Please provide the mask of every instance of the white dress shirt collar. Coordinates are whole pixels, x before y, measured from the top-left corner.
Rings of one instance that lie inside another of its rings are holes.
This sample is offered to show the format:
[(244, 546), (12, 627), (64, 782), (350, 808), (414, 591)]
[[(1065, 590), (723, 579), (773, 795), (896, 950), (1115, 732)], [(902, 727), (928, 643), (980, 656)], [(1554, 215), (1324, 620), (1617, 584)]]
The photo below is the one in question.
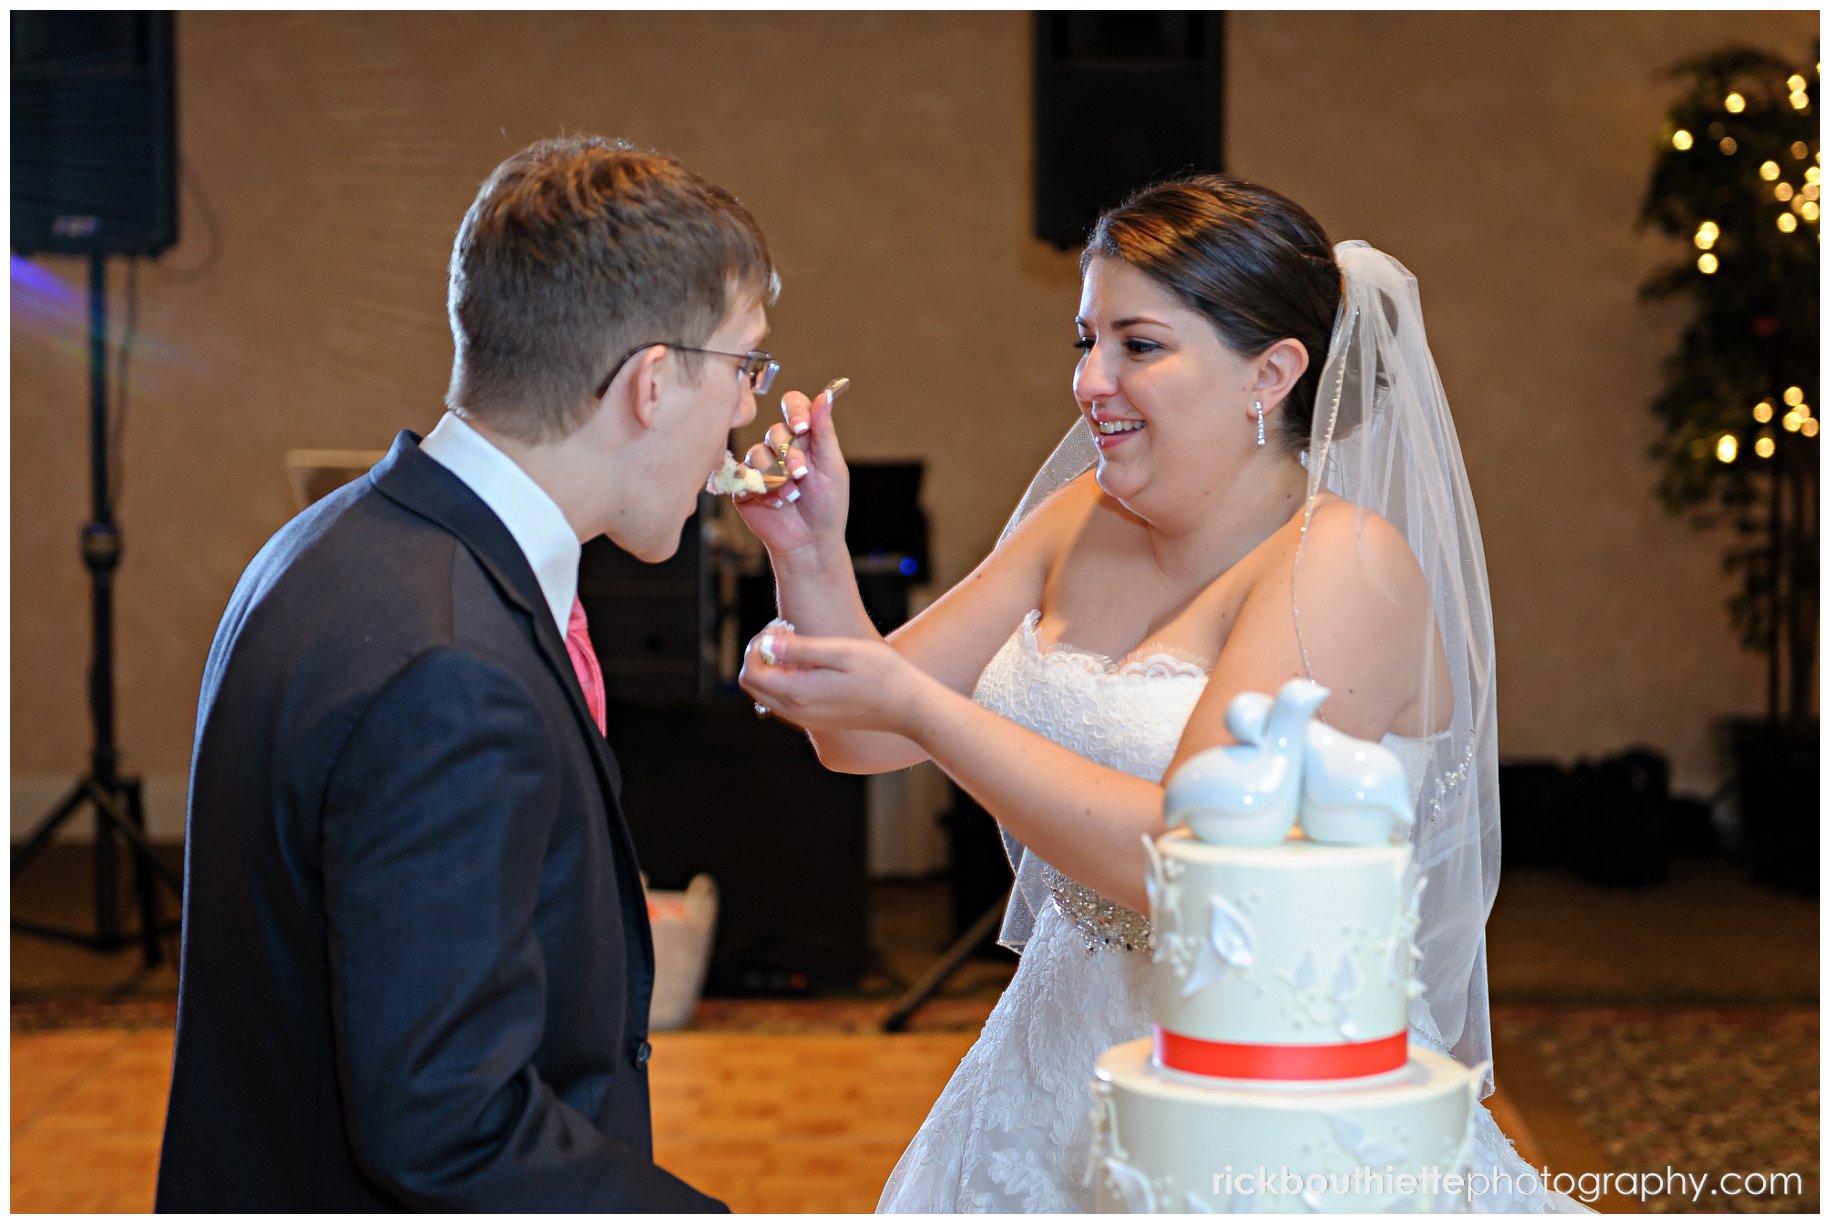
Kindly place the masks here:
[(559, 506), (518, 464), (460, 418), (448, 412), (421, 444), (421, 451), (452, 472), (494, 512), (515, 539), (533, 571), (560, 634), (564, 638), (576, 592), (581, 545)]

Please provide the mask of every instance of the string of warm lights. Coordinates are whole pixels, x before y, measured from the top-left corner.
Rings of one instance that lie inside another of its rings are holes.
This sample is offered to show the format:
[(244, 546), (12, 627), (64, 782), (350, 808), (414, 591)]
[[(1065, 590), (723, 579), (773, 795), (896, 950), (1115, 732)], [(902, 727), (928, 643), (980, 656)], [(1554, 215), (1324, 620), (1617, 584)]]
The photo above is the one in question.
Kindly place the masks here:
[[(1777, 157), (1763, 159), (1753, 171), (1752, 188), (1774, 204), (1773, 223), (1781, 233), (1794, 234), (1808, 228), (1816, 238), (1820, 215), (1821, 155), (1803, 141), (1793, 141), (1785, 151), (1790, 160), (1785, 164)], [(1777, 451), (1777, 436), (1771, 428), (1776, 409), (1773, 399), (1778, 398), (1787, 408), (1778, 422), (1783, 431), (1814, 439), (1820, 427), (1799, 386), (1788, 386), (1780, 396), (1761, 399), (1751, 410), (1759, 429), (1751, 449), (1759, 459), (1772, 459)], [(1718, 244), (1726, 246), (1721, 225), (1716, 220), (1702, 220), (1691, 238), (1698, 253), (1695, 268), (1705, 276), (1715, 275), (1723, 266)], [(1798, 73), (1786, 78), (1787, 102), (1797, 112), (1811, 108), (1810, 82)], [(1734, 464), (1741, 455), (1741, 440), (1735, 432), (1721, 432), (1714, 442), (1714, 456), (1721, 463)], [(1707, 133), (1722, 156), (1735, 157), (1741, 145), (1721, 123), (1709, 123)], [(1749, 98), (1737, 89), (1724, 95), (1721, 108), (1730, 116), (1747, 114)], [(1677, 152), (1688, 153), (1698, 148), (1697, 136), (1682, 126), (1671, 133), (1670, 144)]]
[[(1775, 160), (1762, 161), (1756, 172), (1776, 203), (1789, 206), (1778, 211), (1774, 221), (1781, 233), (1797, 233), (1801, 221), (1815, 229), (1820, 217), (1820, 153), (1813, 153), (1803, 141), (1793, 142), (1788, 151), (1796, 162), (1810, 158), (1812, 164), (1804, 167), (1800, 186), (1782, 180), (1786, 170)], [(1693, 240), (1700, 253), (1695, 264), (1703, 275), (1714, 275), (1722, 265), (1714, 248), (1722, 233), (1717, 222), (1706, 220), (1699, 227)], [(1787, 78), (1788, 102), (1795, 110), (1804, 111), (1811, 105), (1807, 79), (1795, 73)], [(1717, 138), (1717, 148), (1724, 156), (1733, 156), (1739, 152), (1739, 143), (1715, 123), (1708, 134)], [(1744, 94), (1732, 90), (1723, 98), (1723, 109), (1732, 116), (1746, 113), (1748, 102)], [(1671, 145), (1680, 152), (1687, 152), (1696, 147), (1696, 139), (1688, 129), (1680, 128), (1671, 133)]]
[[(1816, 438), (1820, 427), (1804, 397), (1802, 387), (1787, 387), (1780, 398), (1788, 409), (1780, 423), (1785, 431), (1799, 434), (1806, 438)], [(1724, 433), (1717, 439), (1715, 451), (1717, 459), (1724, 463), (1733, 463), (1739, 454), (1739, 441), (1733, 433)], [(1770, 430), (1763, 429), (1755, 439), (1754, 452), (1760, 459), (1771, 459), (1776, 452), (1776, 439)], [(1766, 426), (1772, 422), (1776, 408), (1769, 397), (1754, 405), (1751, 416), (1758, 425)]]

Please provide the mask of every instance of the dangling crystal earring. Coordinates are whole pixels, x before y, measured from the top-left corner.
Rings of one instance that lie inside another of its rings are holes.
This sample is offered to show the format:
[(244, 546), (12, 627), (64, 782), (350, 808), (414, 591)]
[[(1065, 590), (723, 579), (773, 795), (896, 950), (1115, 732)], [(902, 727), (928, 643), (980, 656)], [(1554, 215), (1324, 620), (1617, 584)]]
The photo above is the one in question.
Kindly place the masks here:
[(1265, 446), (1264, 417), (1262, 402), (1254, 400), (1254, 405), (1257, 415), (1257, 433), (1256, 444), (1260, 447)]

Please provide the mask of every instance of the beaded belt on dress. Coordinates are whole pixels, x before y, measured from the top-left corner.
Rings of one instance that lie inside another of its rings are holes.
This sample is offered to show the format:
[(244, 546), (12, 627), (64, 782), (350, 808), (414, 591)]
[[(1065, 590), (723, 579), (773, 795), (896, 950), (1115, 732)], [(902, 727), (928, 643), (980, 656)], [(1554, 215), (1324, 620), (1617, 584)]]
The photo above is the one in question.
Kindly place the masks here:
[(1150, 923), (1146, 916), (1119, 905), (1094, 890), (1082, 885), (1049, 866), (1043, 865), (1043, 875), (1057, 907), (1082, 936), (1089, 954), (1107, 950), (1128, 951), (1149, 951)]

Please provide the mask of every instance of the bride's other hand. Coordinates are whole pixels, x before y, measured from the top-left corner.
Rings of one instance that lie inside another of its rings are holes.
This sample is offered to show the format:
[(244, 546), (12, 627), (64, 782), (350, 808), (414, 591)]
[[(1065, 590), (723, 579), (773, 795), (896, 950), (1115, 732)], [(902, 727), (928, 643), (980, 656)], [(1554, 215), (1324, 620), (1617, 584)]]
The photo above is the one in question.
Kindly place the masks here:
[(926, 677), (882, 639), (801, 636), (772, 626), (756, 636), (747, 648), (739, 682), (759, 706), (807, 730), (874, 730), (906, 734), (918, 687)]
[[(833, 405), (827, 391), (811, 401), (801, 392), (788, 392), (781, 400), (784, 422), (770, 427), (764, 441), (746, 452), (745, 463), (761, 472), (777, 464), (789, 482), (767, 494), (739, 496), (734, 503), (745, 523), (763, 543), (777, 567), (805, 559), (819, 559), (845, 555), (844, 534), (849, 505), (849, 475), (833, 425)], [(785, 460), (781, 459), (783, 445), (787, 447)]]

